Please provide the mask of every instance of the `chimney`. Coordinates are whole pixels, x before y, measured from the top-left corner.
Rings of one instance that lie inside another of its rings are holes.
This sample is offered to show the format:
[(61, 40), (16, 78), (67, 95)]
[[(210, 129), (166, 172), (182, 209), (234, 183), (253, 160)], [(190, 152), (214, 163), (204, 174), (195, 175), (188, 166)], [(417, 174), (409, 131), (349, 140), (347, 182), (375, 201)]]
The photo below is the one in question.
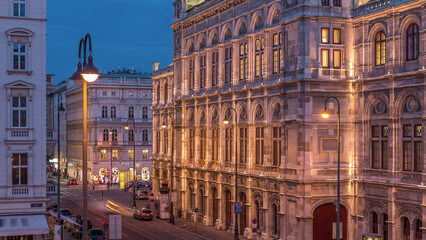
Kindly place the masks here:
[(152, 62), (152, 70), (153, 72), (158, 70), (159, 64), (161, 63), (157, 62)]

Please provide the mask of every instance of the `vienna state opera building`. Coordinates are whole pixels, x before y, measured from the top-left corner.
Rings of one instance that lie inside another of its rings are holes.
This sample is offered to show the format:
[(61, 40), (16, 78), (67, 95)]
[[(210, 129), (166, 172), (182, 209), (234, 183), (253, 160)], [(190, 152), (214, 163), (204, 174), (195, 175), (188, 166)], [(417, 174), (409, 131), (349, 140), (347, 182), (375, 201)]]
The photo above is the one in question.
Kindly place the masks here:
[[(185, 218), (232, 233), (235, 228), (234, 201), (242, 203), (242, 213), (238, 215), (238, 232), (250, 239), (330, 240), (336, 238), (337, 195), (340, 191), (340, 229), (343, 240), (357, 240), (369, 235), (384, 240), (413, 240), (426, 239), (426, 229), (421, 225), (426, 219), (426, 178), (424, 125), (426, 127), (425, 69), (426, 15), (426, 0), (178, 0), (173, 2), (173, 64), (163, 68), (153, 65), (153, 169), (154, 189), (157, 199), (162, 184), (173, 188), (174, 218)], [(328, 110), (329, 118), (321, 117), (324, 110)]]

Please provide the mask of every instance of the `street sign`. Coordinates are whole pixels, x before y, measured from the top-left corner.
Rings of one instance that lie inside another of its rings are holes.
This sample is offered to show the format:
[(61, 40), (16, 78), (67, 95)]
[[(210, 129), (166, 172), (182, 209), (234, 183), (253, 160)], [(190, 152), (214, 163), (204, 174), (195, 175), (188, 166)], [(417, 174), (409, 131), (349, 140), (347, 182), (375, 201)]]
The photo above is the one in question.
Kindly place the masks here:
[(54, 224), (54, 240), (61, 240), (61, 229), (62, 225), (60, 225), (56, 224), (55, 226)]
[(253, 219), (252, 222), (252, 226), (253, 228), (257, 228), (257, 219)]
[(153, 197), (154, 195), (154, 193), (151, 193), (150, 196)]
[(122, 220), (121, 215), (109, 215), (109, 239), (122, 239)]
[(254, 233), (258, 232), (257, 231), (257, 228), (253, 228), (252, 231)]
[(154, 199), (153, 199), (150, 200), (152, 204), (154, 201)]
[(243, 213), (243, 209), (241, 204), (239, 202), (235, 202), (235, 210), (234, 208), (235, 214), (241, 214)]

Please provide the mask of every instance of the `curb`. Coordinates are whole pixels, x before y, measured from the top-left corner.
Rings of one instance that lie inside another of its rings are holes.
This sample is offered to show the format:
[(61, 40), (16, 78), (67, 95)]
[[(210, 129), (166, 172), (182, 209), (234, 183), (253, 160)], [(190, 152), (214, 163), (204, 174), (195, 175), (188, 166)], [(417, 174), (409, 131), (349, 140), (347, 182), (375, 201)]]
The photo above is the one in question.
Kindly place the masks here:
[(198, 234), (185, 229), (179, 227), (175, 225), (167, 223), (162, 220), (159, 220), (154, 218), (153, 220), (158, 221), (156, 222), (160, 222), (166, 225), (167, 225), (180, 229), (189, 233), (200, 238), (200, 239), (209, 240), (211, 239), (208, 238)]

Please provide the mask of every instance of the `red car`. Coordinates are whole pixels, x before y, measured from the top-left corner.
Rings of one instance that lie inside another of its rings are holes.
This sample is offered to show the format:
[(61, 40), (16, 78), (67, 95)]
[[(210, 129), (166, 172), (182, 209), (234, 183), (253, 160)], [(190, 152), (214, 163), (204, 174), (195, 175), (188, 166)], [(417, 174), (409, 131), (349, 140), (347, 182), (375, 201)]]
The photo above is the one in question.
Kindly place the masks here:
[(69, 178), (67, 184), (70, 185), (78, 185), (78, 181), (75, 179), (74, 178), (70, 178), (70, 180)]

